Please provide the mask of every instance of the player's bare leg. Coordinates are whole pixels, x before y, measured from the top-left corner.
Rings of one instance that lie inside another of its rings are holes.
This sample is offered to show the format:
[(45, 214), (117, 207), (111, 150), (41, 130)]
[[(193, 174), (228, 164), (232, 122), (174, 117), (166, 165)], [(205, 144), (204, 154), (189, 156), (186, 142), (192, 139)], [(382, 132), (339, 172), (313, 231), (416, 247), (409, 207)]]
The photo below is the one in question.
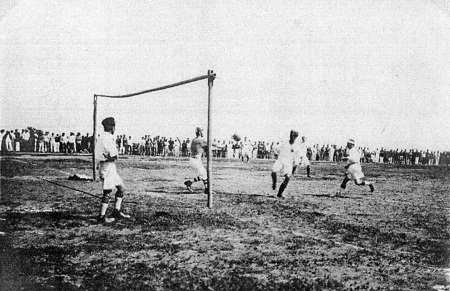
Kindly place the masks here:
[(120, 185), (116, 187), (117, 189), (115, 197), (115, 205), (114, 210), (112, 216), (113, 217), (116, 219), (127, 219), (131, 218), (130, 215), (124, 214), (121, 210), (121, 206), (125, 190), (123, 185)]
[(189, 192), (193, 193), (192, 184), (194, 183), (190, 180), (186, 180), (184, 183), (184, 184), (187, 188)]
[(290, 180), (290, 178), (286, 173), (284, 181), (281, 183), (278, 193), (277, 197), (280, 198), (284, 198), (283, 195), (282, 195), (288, 184)]
[(307, 177), (309, 178), (313, 178), (310, 176), (311, 168), (310, 170), (310, 165), (307, 165), (306, 169), (307, 173)]
[(205, 179), (203, 181), (205, 188), (204, 193), (207, 194), (209, 193), (208, 188), (209, 184), (208, 186), (208, 181), (209, 180)]
[(363, 186), (368, 185), (370, 189), (371, 192), (373, 193), (375, 189), (374, 188), (373, 183), (372, 183), (368, 181), (355, 180), (355, 184), (359, 186)]
[(340, 188), (345, 190), (346, 188), (347, 183), (351, 180), (347, 177), (347, 174), (345, 174), (345, 177), (340, 186)]
[(99, 217), (98, 215), (97, 221), (100, 223), (109, 223), (114, 222), (115, 219), (106, 217), (106, 212), (108, 208), (109, 204), (109, 196), (112, 192), (112, 190), (103, 190), (103, 196), (101, 201), (100, 210)]
[(207, 193), (208, 182), (207, 179), (202, 179), (201, 180), (200, 175), (192, 180), (188, 180), (184, 182), (184, 184), (187, 188), (189, 192), (193, 193), (192, 185), (197, 182), (202, 181), (203, 181), (205, 188), (205, 193)]
[(272, 189), (275, 190), (276, 190), (277, 175), (276, 172), (272, 172), (271, 174), (272, 180)]

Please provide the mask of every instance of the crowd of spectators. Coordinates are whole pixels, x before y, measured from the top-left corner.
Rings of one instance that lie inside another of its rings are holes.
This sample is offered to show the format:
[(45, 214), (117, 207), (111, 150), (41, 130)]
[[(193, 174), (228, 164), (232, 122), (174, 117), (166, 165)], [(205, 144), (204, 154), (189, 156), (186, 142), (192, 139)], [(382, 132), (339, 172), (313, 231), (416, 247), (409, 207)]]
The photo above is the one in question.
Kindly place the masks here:
[[(79, 132), (55, 133), (28, 127), (27, 129), (17, 130), (0, 130), (1, 149), (2, 153), (13, 152), (65, 153), (69, 154), (80, 153), (92, 153), (93, 138), (89, 134), (83, 135)], [(120, 155), (128, 155), (190, 157), (190, 139), (169, 138), (158, 136), (153, 137), (146, 135), (137, 140), (124, 134), (116, 136), (116, 144)], [(383, 148), (372, 150), (366, 147), (359, 147), (361, 157), (360, 161), (364, 163), (380, 163), (414, 165), (450, 165), (450, 152), (446, 152), (412, 149), (389, 149)], [(247, 145), (233, 140), (214, 140), (213, 144), (222, 144), (222, 147), (216, 147), (212, 148), (213, 157), (220, 158), (241, 158), (242, 146), (250, 146), (251, 158), (256, 159), (277, 159), (281, 144), (277, 142), (268, 143), (263, 141), (253, 142), (248, 141)], [(334, 145), (323, 145), (315, 144), (307, 147), (307, 156), (312, 161), (318, 161), (341, 162), (345, 148)]]
[(18, 129), (7, 131), (9, 130), (0, 129), (1, 147), (2, 153), (7, 152), (28, 152), (51, 153), (67, 153), (71, 154), (76, 153), (88, 153), (92, 152), (92, 137), (87, 134), (83, 137), (78, 131), (77, 135), (73, 132), (57, 134), (44, 131), (30, 127), (27, 128), (20, 131)]

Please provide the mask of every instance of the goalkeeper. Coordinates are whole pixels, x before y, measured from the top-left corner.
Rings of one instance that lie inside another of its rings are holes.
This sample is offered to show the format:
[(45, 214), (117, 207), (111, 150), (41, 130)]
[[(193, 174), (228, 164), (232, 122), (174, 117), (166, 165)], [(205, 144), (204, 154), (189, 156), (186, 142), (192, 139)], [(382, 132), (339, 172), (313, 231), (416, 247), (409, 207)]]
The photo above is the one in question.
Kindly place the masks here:
[[(120, 211), (125, 189), (122, 179), (117, 173), (115, 161), (117, 160), (118, 152), (113, 134), (115, 131), (115, 121), (113, 117), (103, 119), (102, 124), (104, 128), (104, 132), (100, 136), (96, 145), (96, 163), (98, 164), (99, 176), (102, 182), (103, 194), (101, 202), (100, 211), (97, 221), (100, 223), (110, 223), (117, 219), (127, 219), (131, 217), (125, 214)], [(109, 205), (109, 196), (112, 192), (114, 187), (117, 189), (115, 196), (115, 207), (111, 217), (106, 217), (106, 212)]]
[[(203, 129), (199, 127), (196, 127), (195, 132), (196, 136), (191, 142), (191, 154), (190, 163), (192, 167), (196, 170), (197, 175), (194, 179), (185, 181), (184, 184), (191, 193), (193, 192), (192, 188), (192, 184), (196, 182), (203, 181), (205, 188), (204, 193), (208, 195), (208, 190), (209, 184), (208, 186), (207, 172), (201, 160), (203, 154), (207, 148), (207, 141), (203, 137)], [(226, 145), (215, 144), (214, 142), (213, 146), (222, 148)]]

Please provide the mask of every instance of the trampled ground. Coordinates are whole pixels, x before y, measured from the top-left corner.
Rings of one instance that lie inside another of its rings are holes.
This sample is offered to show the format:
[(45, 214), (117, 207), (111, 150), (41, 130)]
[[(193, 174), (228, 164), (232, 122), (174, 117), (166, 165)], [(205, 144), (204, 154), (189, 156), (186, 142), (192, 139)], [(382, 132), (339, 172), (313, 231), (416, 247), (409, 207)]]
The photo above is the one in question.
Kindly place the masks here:
[(342, 179), (343, 165), (332, 163), (313, 164), (313, 179), (308, 179), (301, 168), (286, 190), (286, 199), (276, 199), (270, 187), (270, 169), (273, 161), (253, 161), (245, 165), (236, 160), (214, 160), (214, 209), (208, 209), (202, 185), (196, 185), (197, 194), (189, 194), (183, 187), (183, 181), (194, 174), (186, 158), (175, 159), (130, 157), (121, 159), (117, 165), (128, 190), (124, 209), (134, 217), (131, 221), (121, 221), (108, 225), (98, 225), (95, 220), (98, 211), (101, 182), (66, 180), (73, 173), (91, 175), (91, 158), (87, 156), (22, 156), (1, 157), (0, 244), (0, 290), (298, 290), (435, 290), (437, 285), (448, 286), (443, 269), (449, 268), (450, 260), (449, 202), (450, 169), (443, 167), (422, 167), (364, 164), (363, 169), (367, 177), (376, 182), (376, 191), (373, 195), (365, 188), (350, 185), (342, 197), (333, 197)]

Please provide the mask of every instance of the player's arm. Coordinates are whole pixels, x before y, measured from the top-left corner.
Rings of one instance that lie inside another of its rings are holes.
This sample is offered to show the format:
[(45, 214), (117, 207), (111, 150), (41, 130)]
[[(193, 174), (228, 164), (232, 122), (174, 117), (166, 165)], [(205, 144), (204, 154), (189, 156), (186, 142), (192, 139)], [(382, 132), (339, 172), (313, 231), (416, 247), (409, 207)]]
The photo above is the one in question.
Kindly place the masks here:
[(105, 144), (105, 147), (106, 153), (103, 153), (103, 155), (106, 159), (107, 162), (114, 162), (117, 160), (118, 156), (118, 151), (116, 146), (114, 142), (109, 143)]
[(105, 154), (105, 152), (103, 155), (106, 159), (107, 162), (115, 162), (117, 159), (117, 155), (113, 156), (110, 155), (110, 153)]

